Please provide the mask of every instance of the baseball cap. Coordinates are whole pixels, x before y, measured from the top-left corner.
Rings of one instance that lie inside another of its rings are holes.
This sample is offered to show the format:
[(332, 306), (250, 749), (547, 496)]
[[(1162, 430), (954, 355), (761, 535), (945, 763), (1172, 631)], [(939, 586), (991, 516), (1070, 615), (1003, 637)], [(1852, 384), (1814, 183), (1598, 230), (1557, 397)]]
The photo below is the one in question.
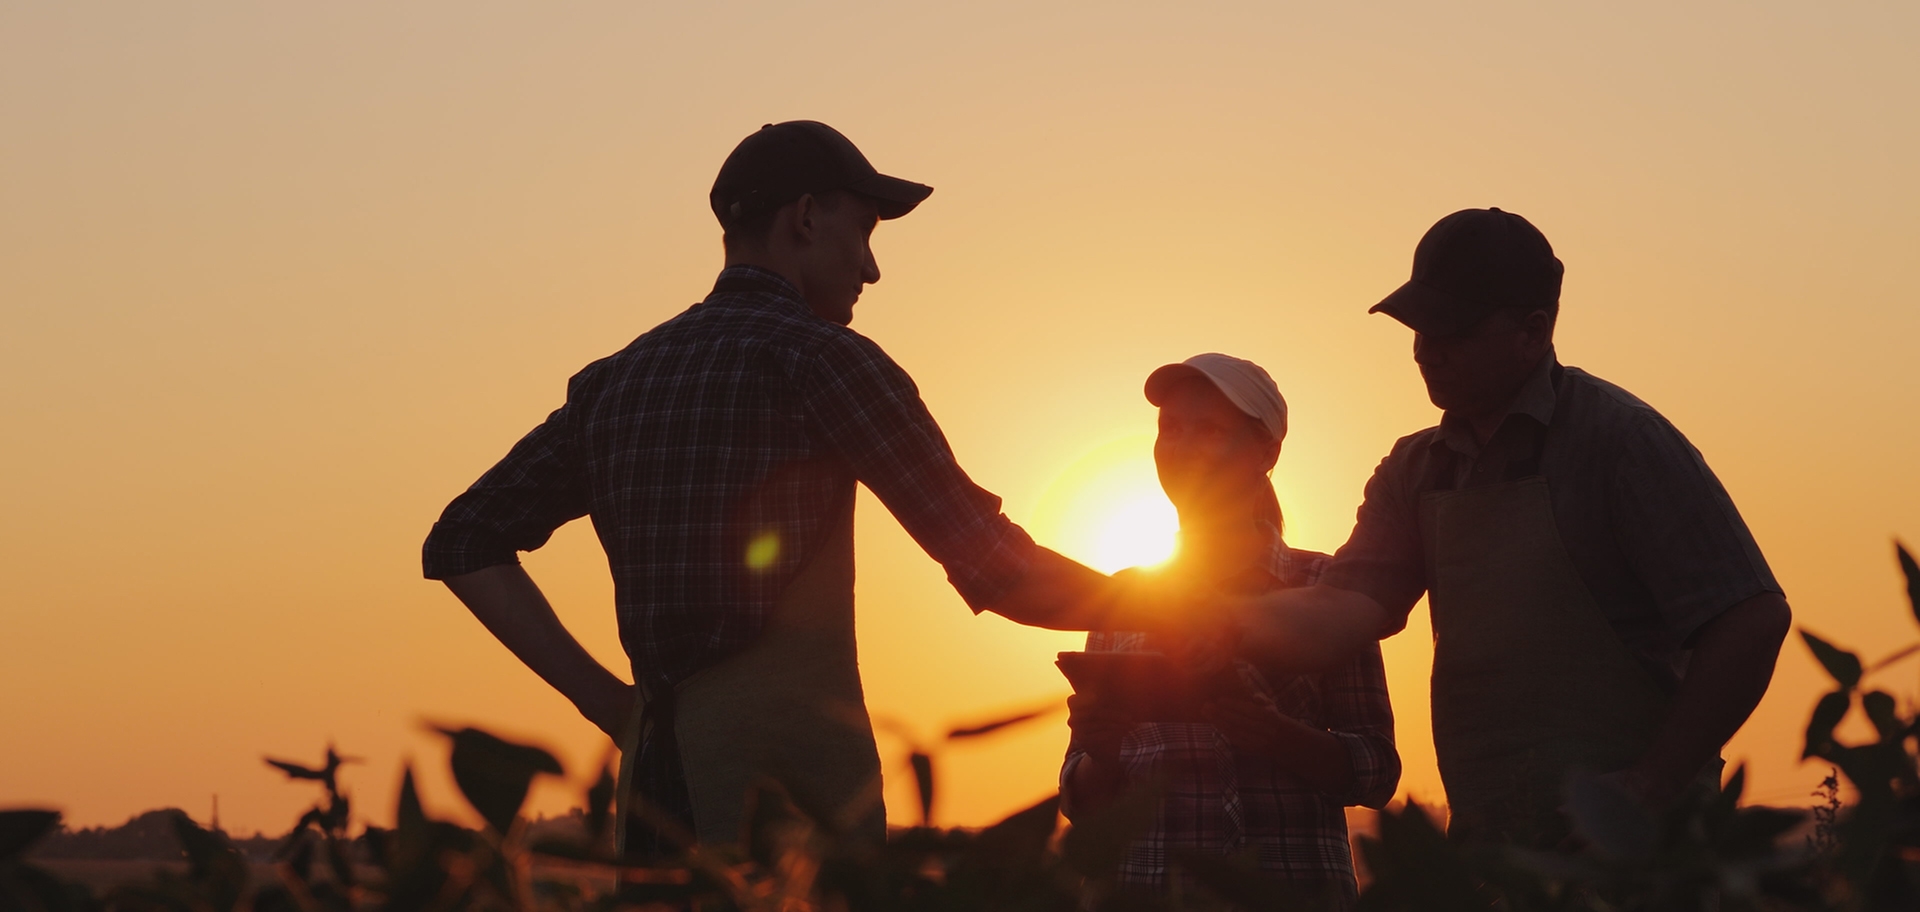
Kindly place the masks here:
[(1253, 362), (1219, 353), (1202, 353), (1175, 364), (1168, 364), (1154, 370), (1147, 379), (1144, 392), (1149, 402), (1157, 407), (1162, 405), (1167, 391), (1183, 380), (1199, 378), (1212, 383), (1239, 410), (1260, 422), (1277, 442), (1284, 440), (1288, 425), (1288, 408), (1275, 383), (1265, 370)]
[(1509, 308), (1552, 309), (1557, 306), (1564, 267), (1541, 232), (1521, 216), (1497, 208), (1460, 210), (1441, 219), (1428, 230), (1415, 249), (1411, 279), (1368, 311), (1388, 314), (1418, 332), (1437, 337), (1467, 332), (1494, 311)]
[(770, 211), (809, 193), (849, 190), (871, 198), (878, 202), (880, 219), (892, 219), (905, 215), (933, 192), (930, 186), (880, 174), (850, 140), (829, 125), (814, 121), (789, 121), (765, 126), (741, 141), (724, 161), (710, 193), (710, 206), (723, 224), (745, 213)]

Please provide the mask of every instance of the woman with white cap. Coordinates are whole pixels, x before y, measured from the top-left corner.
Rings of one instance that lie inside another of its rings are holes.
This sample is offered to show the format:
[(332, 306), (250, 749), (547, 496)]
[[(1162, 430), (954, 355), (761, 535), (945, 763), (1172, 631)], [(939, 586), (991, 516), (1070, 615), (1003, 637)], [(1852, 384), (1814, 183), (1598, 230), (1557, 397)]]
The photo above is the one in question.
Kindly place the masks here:
[[(1158, 779), (1165, 789), (1152, 829), (1129, 845), (1117, 878), (1124, 889), (1165, 890), (1182, 854), (1253, 855), (1263, 873), (1349, 906), (1357, 893), (1344, 816), (1345, 805), (1382, 806), (1394, 793), (1401, 772), (1378, 645), (1329, 672), (1302, 676), (1268, 675), (1252, 663), (1235, 660), (1227, 688), (1211, 698), (1202, 711), (1206, 722), (1137, 722), (1088, 693), (1070, 699), (1073, 738), (1060, 778), (1067, 816), (1074, 819), (1111, 801), (1132, 784)], [(1162, 569), (1122, 571), (1155, 576), (1154, 584), (1191, 588), (1197, 594), (1251, 595), (1314, 583), (1329, 557), (1288, 547), (1282, 537), (1283, 519), (1270, 477), (1287, 431), (1287, 406), (1270, 376), (1255, 363), (1209, 352), (1156, 369), (1146, 381), (1146, 398), (1160, 409), (1154, 454), (1160, 483), (1180, 515), (1180, 545), (1175, 558)], [(1192, 646), (1163, 633), (1097, 632), (1089, 635), (1087, 652), (1158, 652), (1173, 656), (1194, 656)]]

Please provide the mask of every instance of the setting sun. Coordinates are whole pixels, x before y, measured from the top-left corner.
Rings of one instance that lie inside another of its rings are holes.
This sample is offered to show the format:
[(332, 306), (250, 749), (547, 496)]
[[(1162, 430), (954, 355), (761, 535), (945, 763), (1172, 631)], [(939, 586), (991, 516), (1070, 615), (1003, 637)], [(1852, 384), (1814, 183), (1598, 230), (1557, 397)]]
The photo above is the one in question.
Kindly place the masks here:
[(1032, 528), (1040, 542), (1103, 572), (1158, 564), (1173, 556), (1179, 527), (1176, 512), (1159, 488), (1152, 457), (1152, 436), (1140, 435), (1103, 444), (1080, 457), (1056, 478), (1039, 500)]

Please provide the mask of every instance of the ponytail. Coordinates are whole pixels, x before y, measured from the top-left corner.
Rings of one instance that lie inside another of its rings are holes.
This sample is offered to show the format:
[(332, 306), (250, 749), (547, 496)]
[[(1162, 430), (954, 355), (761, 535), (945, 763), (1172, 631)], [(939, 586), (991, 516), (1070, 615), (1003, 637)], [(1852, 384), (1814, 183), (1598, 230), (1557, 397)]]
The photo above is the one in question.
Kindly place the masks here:
[(1277, 533), (1284, 535), (1284, 518), (1277, 498), (1277, 494), (1269, 477), (1260, 494), (1255, 495), (1257, 501), (1255, 509), (1257, 519), (1264, 520), (1271, 524)]

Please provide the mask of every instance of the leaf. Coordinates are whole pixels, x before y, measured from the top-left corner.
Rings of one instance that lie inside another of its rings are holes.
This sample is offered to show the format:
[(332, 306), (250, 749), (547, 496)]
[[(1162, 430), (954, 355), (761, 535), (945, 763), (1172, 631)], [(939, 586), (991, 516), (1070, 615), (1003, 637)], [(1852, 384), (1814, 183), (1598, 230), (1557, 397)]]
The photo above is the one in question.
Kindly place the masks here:
[(1160, 775), (1133, 784), (1113, 802), (1088, 813), (1076, 813), (1077, 820), (1063, 839), (1062, 854), (1066, 865), (1084, 876), (1096, 878), (1111, 876), (1124, 858), (1127, 846), (1151, 828), (1165, 791), (1166, 776)]
[(1051, 703), (1043, 707), (978, 725), (954, 728), (948, 732), (947, 738), (951, 740), (977, 737), (995, 732), (1002, 729), (1051, 714), (1062, 707), (1064, 703)]
[(401, 838), (408, 838), (415, 834), (424, 834), (429, 822), (419, 798), (410, 765), (403, 768), (403, 778), (397, 803), (395, 832)]
[(1858, 685), (1863, 671), (1860, 660), (1854, 654), (1834, 647), (1802, 628), (1801, 635), (1816, 658), (1843, 689), (1850, 690)]
[(590, 843), (597, 847), (605, 838), (609, 830), (616, 797), (617, 782), (607, 764), (603, 763), (597, 780), (587, 793), (586, 817)]
[(1045, 866), (1047, 845), (1057, 827), (1059, 797), (1057, 793), (1008, 817), (979, 833), (972, 845), (972, 856), (982, 867), (1004, 873), (1037, 872)]
[(326, 770), (310, 768), (297, 763), (266, 757), (264, 760), (267, 764), (280, 770), (291, 779), (319, 781), (324, 781), (328, 774)]
[(58, 826), (61, 819), (61, 812), (48, 810), (13, 810), (0, 812), (0, 863), (8, 862), (24, 854), (32, 844)]
[(1746, 784), (1745, 764), (1735, 768), (1733, 772), (1718, 792), (1713, 795), (1706, 805), (1707, 818), (1714, 820), (1729, 820), (1736, 812)]
[(458, 730), (437, 729), (454, 742), (450, 765), (457, 785), (467, 800), (496, 833), (503, 835), (510, 830), (527, 796), (533, 776), (540, 773), (563, 775), (563, 769), (551, 754), (540, 748), (509, 742), (473, 727)]
[(1862, 697), (1862, 707), (1868, 717), (1872, 722), (1883, 741), (1903, 739), (1907, 733), (1906, 726), (1898, 717), (1896, 699), (1886, 692), (1877, 690), (1866, 694)]
[(1807, 727), (1802, 759), (1818, 756), (1825, 756), (1834, 746), (1832, 731), (1844, 717), (1850, 707), (1850, 695), (1844, 691), (1836, 691), (1822, 697), (1812, 712)]
[(1379, 837), (1361, 837), (1361, 845), (1374, 880), (1362, 904), (1365, 909), (1417, 909), (1426, 912), (1481, 912), (1494, 907), (1480, 889), (1481, 877), (1464, 856), (1460, 846), (1448, 840), (1418, 803), (1410, 800), (1399, 813), (1387, 808), (1378, 817)]
[(914, 750), (909, 757), (909, 762), (915, 777), (922, 813), (922, 826), (931, 826), (931, 811), (935, 797), (935, 784), (932, 758), (926, 753)]
[(772, 778), (761, 778), (750, 785), (746, 797), (746, 811), (743, 821), (742, 843), (751, 859), (767, 870), (777, 869), (782, 861), (797, 852), (804, 852), (813, 830), (812, 821), (790, 800), (788, 791)]
[(1897, 557), (1907, 584), (1907, 593), (1911, 609), (1917, 620), (1920, 620), (1920, 566), (1902, 544), (1895, 540)]
[(1659, 822), (1634, 797), (1605, 777), (1587, 775), (1574, 777), (1568, 784), (1568, 810), (1579, 833), (1591, 844), (1607, 856), (1620, 861), (1636, 861), (1650, 858), (1659, 842)]
[(173, 811), (172, 818), (174, 832), (189, 859), (188, 878), (198, 889), (203, 899), (216, 910), (229, 910), (234, 908), (244, 894), (249, 872), (243, 857), (223, 834), (200, 827), (183, 812)]

